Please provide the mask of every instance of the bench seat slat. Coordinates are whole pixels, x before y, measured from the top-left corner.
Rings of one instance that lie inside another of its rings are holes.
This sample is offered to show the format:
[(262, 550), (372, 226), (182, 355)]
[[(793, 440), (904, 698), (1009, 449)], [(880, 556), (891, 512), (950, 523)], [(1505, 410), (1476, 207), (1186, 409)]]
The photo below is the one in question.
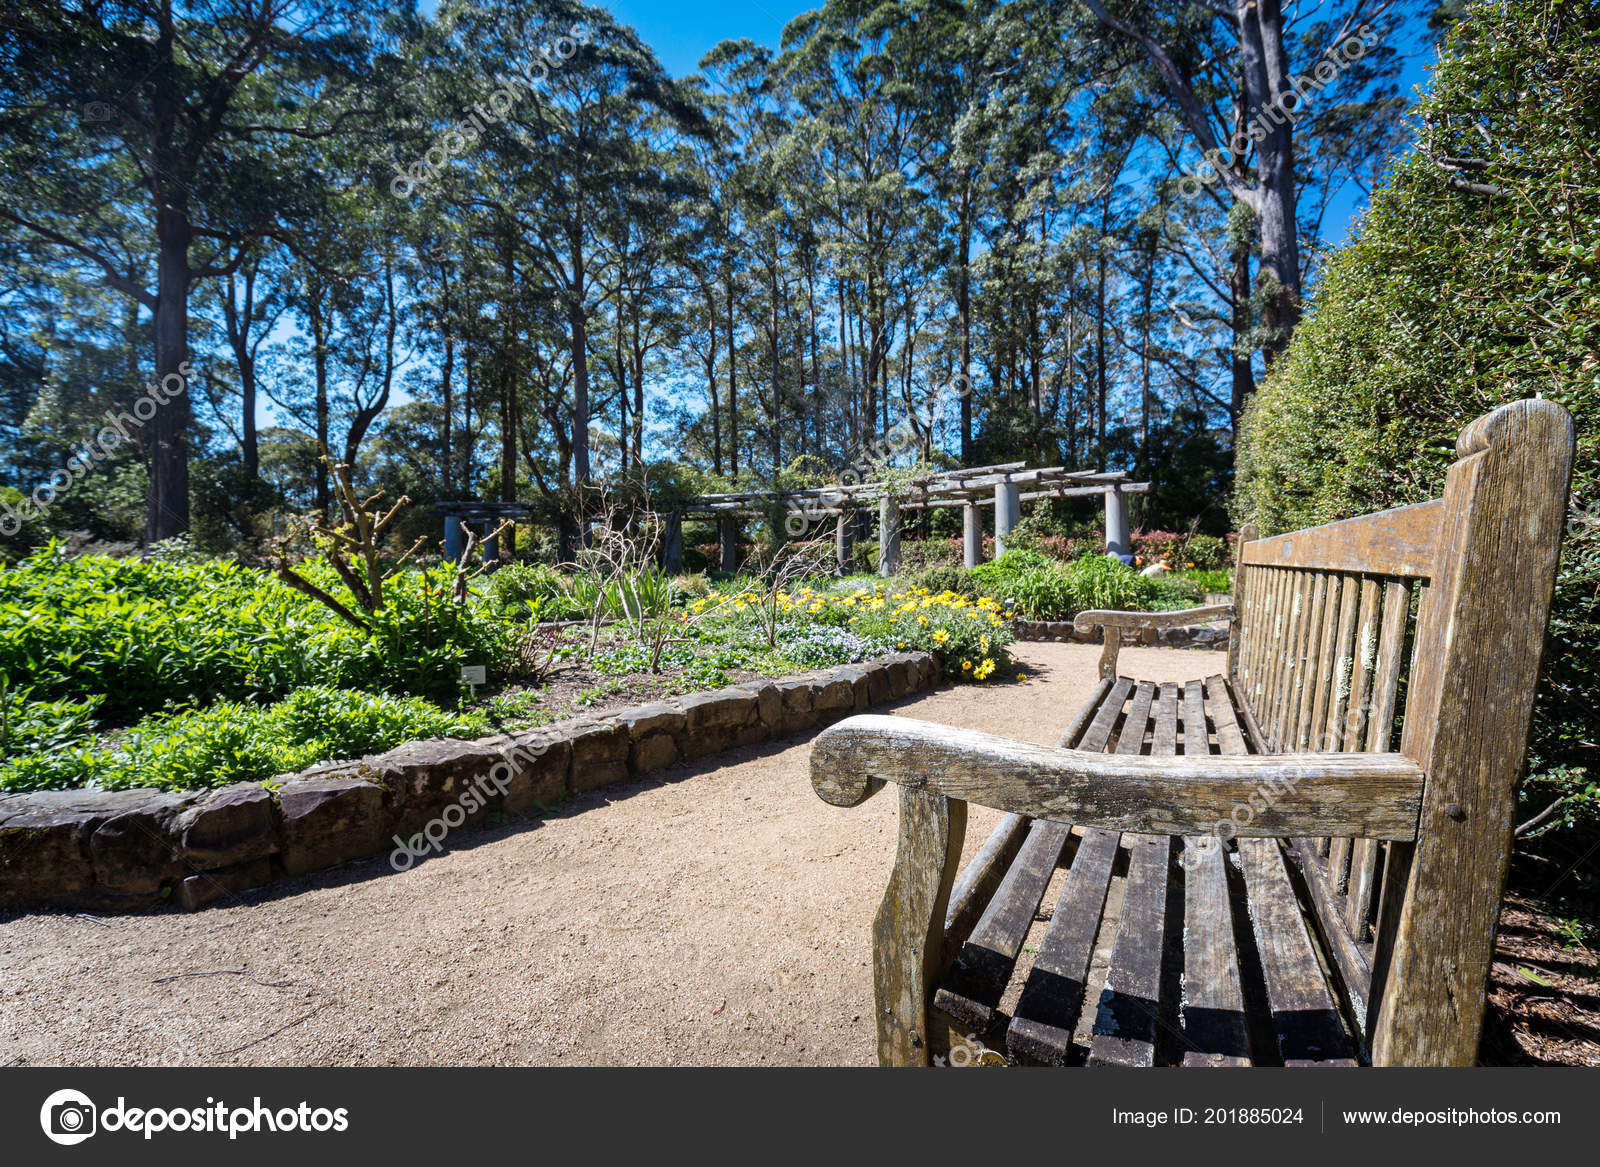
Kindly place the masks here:
[(1084, 1004), (1094, 944), (1112, 876), (1120, 835), (1114, 831), (1088, 830), (1080, 842), (1050, 924), (1026, 982), (1007, 1033), (1007, 1051), (1015, 1061), (1033, 1064), (1066, 1065), (1075, 1029)]
[[(1186, 1046), (1183, 1057), (1184, 1066), (1250, 1065), (1247, 1029), (1234, 932), (1233, 913), (1226, 878), (1224, 849), (1220, 838), (1185, 839), (1184, 981), (1180, 1015)], [(1184, 685), (1183, 751), (1186, 755), (1210, 753), (1203, 683), (1195, 680)]]
[(1185, 856), (1184, 979), (1180, 1015), (1186, 1047), (1182, 1060), (1185, 1066), (1242, 1066), (1251, 1064), (1245, 1010), (1233, 925), (1233, 913), (1227, 885), (1224, 849), (1216, 838), (1186, 840)]
[(957, 954), (935, 997), (935, 1006), (954, 1019), (982, 1034), (994, 1024), (996, 1013), (1023, 944), (1070, 834), (1070, 825), (1054, 822), (1034, 821), (1027, 838), (969, 938)]
[(1239, 847), (1254, 934), (1262, 966), (1280, 1058), (1286, 1066), (1323, 1065), (1356, 1065), (1355, 1055), (1340, 1018), (1339, 1007), (1327, 983), (1286, 870), (1279, 842), (1274, 839), (1241, 839)]
[(1161, 977), (1166, 925), (1168, 886), (1172, 840), (1169, 836), (1123, 835), (1129, 854), (1128, 875), (1112, 957), (1098, 1005), (1088, 1061), (1092, 1065), (1153, 1066), (1161, 1023)]

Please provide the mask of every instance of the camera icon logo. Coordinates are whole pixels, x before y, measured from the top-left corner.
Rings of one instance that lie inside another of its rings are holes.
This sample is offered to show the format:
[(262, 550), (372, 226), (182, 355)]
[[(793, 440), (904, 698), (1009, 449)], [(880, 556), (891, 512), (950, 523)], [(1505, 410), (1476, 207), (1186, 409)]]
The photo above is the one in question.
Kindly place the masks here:
[(77, 1090), (65, 1089), (54, 1092), (45, 1100), (40, 1112), (41, 1127), (48, 1138), (59, 1145), (76, 1145), (94, 1135), (97, 1129), (97, 1107), (87, 1096)]

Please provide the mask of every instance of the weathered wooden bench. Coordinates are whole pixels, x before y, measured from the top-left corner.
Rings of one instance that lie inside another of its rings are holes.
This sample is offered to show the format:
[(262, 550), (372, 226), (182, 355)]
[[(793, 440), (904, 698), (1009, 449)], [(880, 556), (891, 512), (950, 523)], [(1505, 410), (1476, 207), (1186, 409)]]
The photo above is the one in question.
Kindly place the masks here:
[[(1572, 420), (1557, 405), (1528, 399), (1496, 409), (1463, 431), (1442, 499), (1261, 540), (1242, 533), (1232, 605), (1183, 613), (1084, 612), (1078, 623), (1106, 629), (1099, 687), (1053, 748), (894, 716), (855, 716), (819, 735), (811, 760), (812, 785), (826, 802), (854, 807), (887, 782), (899, 785), (899, 853), (872, 932), (879, 1062), (919, 1066), (953, 1048), (1021, 1064), (1249, 1065), (1356, 1064), (1463, 1065), (1475, 1060), (1515, 807), (1565, 513), (1573, 446)], [(1178, 685), (1117, 676), (1117, 651), (1126, 630), (1225, 615), (1231, 622), (1226, 673)], [(968, 802), (1007, 813), (958, 880)], [(1047, 927), (1035, 920), (1054, 891)]]

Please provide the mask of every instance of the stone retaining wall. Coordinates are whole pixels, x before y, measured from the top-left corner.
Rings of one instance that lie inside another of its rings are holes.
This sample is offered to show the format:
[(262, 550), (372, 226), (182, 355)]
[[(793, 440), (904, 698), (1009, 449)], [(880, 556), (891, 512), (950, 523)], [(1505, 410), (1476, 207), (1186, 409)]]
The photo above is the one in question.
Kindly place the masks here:
[(939, 684), (940, 668), (931, 654), (907, 653), (782, 681), (757, 681), (597, 716), (583, 716), (520, 733), (471, 741), (433, 740), (410, 743), (380, 755), (319, 766), (271, 784), (242, 783), (208, 791), (50, 791), (0, 797), (0, 909), (79, 908), (139, 911), (171, 898), (189, 909), (285, 878), (390, 851), (401, 870), (436, 846), (417, 834), (442, 822), (451, 830), (481, 822), (493, 813), (526, 814), (567, 794), (589, 791), (672, 764), (805, 731)]
[[(1196, 648), (1226, 651), (1228, 643), (1228, 631), (1226, 623), (1141, 630), (1135, 633), (1124, 632), (1124, 644), (1182, 648)], [(1102, 631), (1098, 628), (1083, 632), (1077, 631), (1071, 621), (1038, 621), (1016, 620), (1014, 626), (1017, 638), (1026, 641), (1062, 641), (1093, 644), (1102, 644)]]

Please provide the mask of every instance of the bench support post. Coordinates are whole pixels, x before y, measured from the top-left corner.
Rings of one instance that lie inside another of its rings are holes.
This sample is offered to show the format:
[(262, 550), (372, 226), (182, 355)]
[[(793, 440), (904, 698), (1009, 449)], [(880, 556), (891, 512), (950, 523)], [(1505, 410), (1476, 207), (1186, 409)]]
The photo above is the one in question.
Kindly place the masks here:
[(1418, 621), (1415, 657), (1401, 747), (1427, 775), (1415, 844), (1392, 844), (1383, 884), (1373, 976), (1372, 1060), (1375, 1065), (1473, 1065), (1482, 1029), (1487, 978), (1512, 844), (1516, 787), (1524, 755), (1564, 522), (1573, 449), (1573, 422), (1557, 405), (1522, 399), (1477, 420), (1462, 433), (1446, 484), (1438, 558)]
[(950, 893), (958, 872), (967, 816), (966, 802), (903, 786), (899, 789), (899, 842), (894, 870), (873, 925), (873, 957), (879, 1065), (884, 1066), (926, 1066), (930, 1065), (929, 1006), (938, 978), (943, 974), (943, 929)]

